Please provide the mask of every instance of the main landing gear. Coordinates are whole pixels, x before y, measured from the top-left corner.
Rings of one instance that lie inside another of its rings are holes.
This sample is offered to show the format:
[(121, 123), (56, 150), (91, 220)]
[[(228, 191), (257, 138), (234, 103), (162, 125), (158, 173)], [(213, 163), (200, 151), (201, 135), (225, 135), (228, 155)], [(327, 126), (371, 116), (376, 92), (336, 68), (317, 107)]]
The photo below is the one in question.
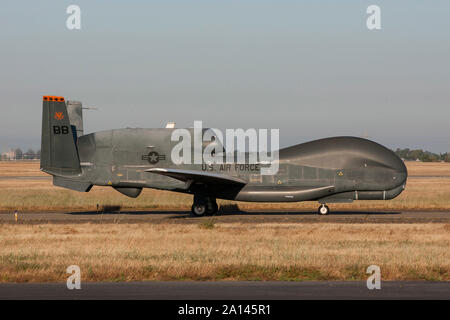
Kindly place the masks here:
[(209, 197), (200, 197), (194, 196), (194, 202), (191, 208), (192, 216), (201, 217), (201, 216), (212, 215), (216, 214), (218, 210), (218, 206), (215, 198)]
[(327, 215), (330, 211), (329, 207), (324, 204), (321, 204), (318, 209), (318, 213), (321, 215)]

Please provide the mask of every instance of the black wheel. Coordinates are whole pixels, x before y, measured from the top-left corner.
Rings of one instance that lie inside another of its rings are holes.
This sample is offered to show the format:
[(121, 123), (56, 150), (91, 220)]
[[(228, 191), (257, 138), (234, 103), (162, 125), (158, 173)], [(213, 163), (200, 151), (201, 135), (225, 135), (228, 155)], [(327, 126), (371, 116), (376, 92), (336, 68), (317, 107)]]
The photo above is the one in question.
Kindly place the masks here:
[(191, 208), (192, 213), (193, 215), (198, 217), (205, 216), (207, 213), (207, 207), (205, 203), (194, 203)]
[(215, 200), (213, 201), (211, 201), (208, 203), (207, 210), (208, 215), (215, 215), (218, 211), (218, 206)]
[(321, 215), (326, 215), (330, 212), (329, 207), (324, 204), (322, 204), (318, 209), (318, 213)]

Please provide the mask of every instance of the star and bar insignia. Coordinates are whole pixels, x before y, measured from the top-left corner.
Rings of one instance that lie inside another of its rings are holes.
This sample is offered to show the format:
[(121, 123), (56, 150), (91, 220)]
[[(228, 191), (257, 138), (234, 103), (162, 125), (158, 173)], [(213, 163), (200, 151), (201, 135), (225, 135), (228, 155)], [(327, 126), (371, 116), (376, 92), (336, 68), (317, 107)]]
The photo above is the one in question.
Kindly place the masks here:
[(152, 151), (147, 154), (149, 155), (144, 155), (142, 156), (142, 160), (146, 160), (151, 164), (156, 164), (160, 161), (166, 160), (165, 159), (165, 155), (161, 155), (154, 151)]

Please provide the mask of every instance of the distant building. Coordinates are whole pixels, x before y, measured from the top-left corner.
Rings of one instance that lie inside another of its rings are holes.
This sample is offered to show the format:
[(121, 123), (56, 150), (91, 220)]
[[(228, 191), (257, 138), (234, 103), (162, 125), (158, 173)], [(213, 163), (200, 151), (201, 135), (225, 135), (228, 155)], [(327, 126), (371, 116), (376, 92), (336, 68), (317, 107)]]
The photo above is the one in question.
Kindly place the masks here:
[(15, 150), (9, 150), (11, 151), (1, 153), (1, 160), (5, 161), (9, 161), (17, 159), (16, 158), (16, 154)]

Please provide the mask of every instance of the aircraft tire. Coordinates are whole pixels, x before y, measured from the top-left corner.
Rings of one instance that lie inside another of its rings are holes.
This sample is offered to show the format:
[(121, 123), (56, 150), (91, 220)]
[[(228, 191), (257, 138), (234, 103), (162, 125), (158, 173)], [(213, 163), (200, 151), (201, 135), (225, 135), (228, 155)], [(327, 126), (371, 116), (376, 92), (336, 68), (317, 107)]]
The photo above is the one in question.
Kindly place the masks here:
[(207, 205), (204, 203), (194, 203), (191, 208), (191, 213), (192, 211), (193, 216), (199, 217), (207, 215)]
[(208, 203), (207, 210), (208, 215), (215, 215), (218, 211), (218, 206), (216, 202), (217, 201), (210, 201), (212, 202)]
[(330, 210), (329, 207), (324, 204), (323, 203), (320, 207), (319, 205), (318, 211), (319, 215), (325, 215), (329, 214)]

